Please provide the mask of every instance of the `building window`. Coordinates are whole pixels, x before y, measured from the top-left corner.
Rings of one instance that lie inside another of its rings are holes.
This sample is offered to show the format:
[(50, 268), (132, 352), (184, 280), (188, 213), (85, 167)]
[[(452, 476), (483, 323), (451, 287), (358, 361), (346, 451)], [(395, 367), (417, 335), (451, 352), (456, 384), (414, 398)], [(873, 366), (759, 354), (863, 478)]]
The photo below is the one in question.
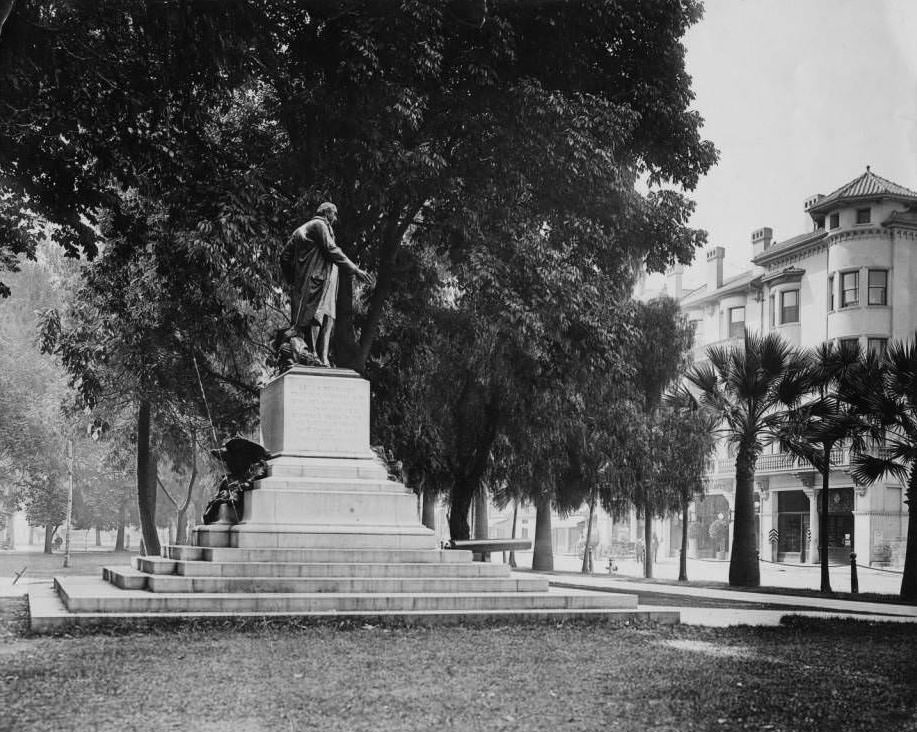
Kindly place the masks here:
[(729, 338), (740, 338), (745, 336), (745, 307), (735, 307), (729, 309)]
[(799, 322), (799, 307), (798, 302), (799, 290), (789, 290), (781, 293), (781, 324), (788, 323), (794, 323)]
[(848, 307), (858, 304), (858, 277), (859, 273), (856, 271), (842, 273), (841, 278), (841, 307)]
[(867, 350), (869, 353), (873, 353), (880, 357), (884, 357), (887, 347), (888, 339), (884, 338), (867, 338)]
[(828, 278), (828, 307), (829, 311), (834, 311), (835, 307), (834, 280), (835, 281), (834, 275), (830, 275)]
[(849, 351), (854, 352), (858, 349), (859, 345), (859, 338), (843, 338), (839, 340), (840, 351)]
[(870, 223), (871, 219), (871, 208), (861, 208), (856, 210), (856, 224), (865, 224)]
[(839, 213), (832, 213), (829, 218), (829, 228), (834, 229), (839, 228)]
[(775, 295), (771, 294), (768, 299), (769, 313), (769, 324), (772, 329), (775, 325)]
[(867, 301), (869, 305), (887, 305), (887, 270), (874, 270), (872, 269), (868, 271), (868, 299)]

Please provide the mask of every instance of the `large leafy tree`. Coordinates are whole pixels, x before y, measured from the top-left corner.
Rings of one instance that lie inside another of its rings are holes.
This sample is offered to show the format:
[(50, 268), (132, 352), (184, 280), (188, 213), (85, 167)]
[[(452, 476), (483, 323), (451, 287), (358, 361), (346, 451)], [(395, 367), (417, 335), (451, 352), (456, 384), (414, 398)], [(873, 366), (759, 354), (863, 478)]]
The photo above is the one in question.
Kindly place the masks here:
[[(163, 379), (201, 344), (217, 348), (203, 359), (209, 389), (231, 384), (245, 394), (252, 381), (221, 367), (263, 321), (250, 315), (271, 301), (278, 236), (323, 197), (335, 198), (343, 214), (338, 238), (363, 266), (378, 271), (378, 284), (364, 310), (353, 311), (351, 281), (340, 281), (337, 363), (364, 369), (392, 293), (411, 287), (399, 255), (422, 239), (448, 266), (456, 280), (458, 310), (481, 326), (477, 364), (501, 361), (510, 368), (476, 368), (473, 391), (499, 386), (517, 363), (529, 363), (533, 374), (560, 352), (577, 336), (573, 321), (592, 281), (601, 280), (615, 295), (628, 287), (633, 267), (643, 262), (652, 269), (691, 258), (703, 235), (685, 226), (692, 206), (684, 194), (715, 161), (714, 147), (700, 138), (680, 38), (701, 13), (699, 3), (646, 4), (595, 0), (567, 3), (432, 4), (417, 2), (359, 4), (231, 2), (214, 12), (210, 3), (148, 5), (137, 0), (112, 0), (90, 6), (18, 3), (0, 42), (7, 70), (2, 98), (18, 105), (8, 125), (14, 141), (0, 161), (18, 218), (9, 242), (26, 240), (36, 213), (54, 222), (65, 247), (92, 253), (104, 237), (106, 258), (83, 304), (93, 318), (64, 322), (62, 346), (81, 386), (100, 374), (95, 364), (111, 357), (130, 365), (138, 419), (138, 483), (144, 506), (155, 492), (146, 451), (153, 403), (188, 400), (186, 367)], [(113, 335), (100, 350), (91, 338), (66, 341), (96, 317), (111, 325)], [(46, 27), (52, 15), (57, 29), (36, 48), (26, 41), (29, 29)], [(516, 331), (534, 336), (520, 352), (502, 341)], [(76, 80), (60, 59), (75, 55), (86, 60)], [(567, 294), (559, 298), (549, 283), (560, 267)], [(642, 176), (652, 188), (645, 196), (634, 185)], [(555, 334), (548, 347), (537, 339), (541, 332)]]
[(662, 467), (657, 478), (660, 482), (662, 491), (671, 497), (681, 515), (682, 530), (678, 581), (688, 581), (687, 564), (689, 505), (704, 493), (708, 458), (715, 448), (718, 416), (701, 407), (691, 393), (682, 385), (667, 394), (663, 408), (661, 428), (663, 455), (661, 462)]
[(644, 577), (652, 577), (654, 553), (649, 550), (653, 544), (652, 519), (666, 514), (680, 506), (680, 493), (672, 490), (673, 482), (662, 477), (679, 469), (666, 458), (672, 457), (668, 450), (669, 430), (675, 428), (674, 415), (663, 415), (660, 411), (664, 394), (685, 370), (694, 334), (693, 326), (681, 312), (677, 301), (664, 297), (637, 304), (635, 325), (639, 335), (634, 345), (633, 355), (637, 364), (632, 379), (641, 416), (633, 424), (634, 429), (627, 434), (630, 440), (627, 470), (630, 479), (619, 484), (627, 491), (644, 521), (644, 544), (647, 550), (644, 554)]
[[(18, 256), (34, 256), (36, 239), (47, 234), (71, 255), (95, 256), (103, 236), (99, 229), (100, 215), (112, 207), (117, 191), (130, 188), (170, 198), (177, 204), (194, 200), (187, 189), (189, 168), (202, 164), (200, 137), (213, 105), (221, 102), (244, 74), (249, 58), (249, 5), (243, 2), (170, 4), (128, 0), (104, 0), (92, 3), (70, 3), (51, 0), (17, 0), (0, 36), (0, 181), (0, 269), (15, 268)], [(199, 196), (223, 180), (217, 175), (196, 192)], [(209, 198), (215, 208), (222, 202)]]
[[(350, 325), (348, 280), (341, 283), (337, 345), (338, 362), (363, 368), (377, 334), (385, 303), (392, 291), (408, 284), (398, 276), (397, 256), (416, 224), (438, 229), (451, 254), (465, 256), (499, 242), (495, 216), (524, 227), (550, 226), (566, 238), (591, 242), (608, 251), (627, 247), (626, 238), (646, 240), (657, 266), (676, 257), (689, 261), (699, 238), (684, 227), (691, 204), (671, 189), (640, 197), (633, 187), (638, 175), (691, 188), (715, 160), (715, 151), (698, 134), (700, 119), (690, 108), (690, 81), (684, 71), (680, 37), (701, 12), (697, 4), (661, 5), (591, 1), (566, 3), (501, 3), (485, 6), (460, 2), (439, 5), (417, 2), (365, 4), (344, 10), (321, 3), (267, 5), (277, 43), (270, 45), (263, 80), (288, 144), (280, 149), (290, 177), (283, 187), (302, 193), (310, 201), (332, 194), (341, 209), (340, 237), (355, 258), (378, 271), (378, 284), (367, 307), (358, 342)], [(509, 239), (504, 262), (510, 267), (515, 250)]]
[[(269, 330), (246, 303), (262, 308), (272, 303), (270, 241), (276, 201), (249, 175), (248, 156), (259, 155), (262, 134), (247, 118), (255, 97), (233, 97), (239, 37), (233, 35), (241, 10), (228, 5), (209, 17), (198, 4), (182, 8), (126, 2), (59, 7), (53, 14), (59, 30), (28, 76), (11, 60), (7, 79), (26, 79), (36, 93), (17, 112), (21, 131), (0, 165), (15, 173), (9, 201), (23, 221), (41, 217), (56, 224), (50, 231), (72, 252), (78, 239), (90, 255), (104, 242), (103, 256), (85, 270), (83, 283), (66, 310), (46, 314), (43, 347), (60, 355), (84, 406), (119, 413), (128, 408), (136, 414), (138, 497), (146, 550), (159, 552), (155, 529), (156, 463), (150, 441), (180, 413), (203, 414), (198, 373), (230, 425), (251, 419), (259, 346), (252, 333)], [(80, 53), (88, 58), (84, 74), (63, 89), (42, 83), (42, 74), (57, 74), (60, 57)], [(23, 23), (48, 21), (39, 3), (16, 6)], [(64, 151), (41, 147), (50, 134), (68, 142)], [(208, 57), (193, 40), (216, 47)], [(18, 39), (11, 27), (4, 42)], [(57, 195), (58, 185), (67, 187), (66, 195)], [(39, 171), (54, 168), (50, 179)]]
[(24, 507), (30, 524), (46, 527), (45, 550), (51, 552), (51, 538), (63, 520), (66, 509), (66, 467), (64, 458), (67, 440), (79, 432), (78, 422), (62, 412), (62, 403), (67, 393), (65, 381), (53, 359), (39, 353), (36, 342), (38, 327), (35, 311), (59, 303), (74, 272), (61, 259), (56, 248), (40, 247), (36, 253), (39, 261), (29, 263), (12, 277), (16, 290), (15, 295), (0, 302), (0, 446), (0, 461), (4, 466), (0, 496), (3, 511), (9, 513)]
[(762, 336), (747, 331), (743, 343), (732, 347), (713, 346), (707, 349), (706, 360), (694, 366), (687, 374), (687, 380), (697, 391), (698, 402), (720, 416), (720, 434), (736, 445), (736, 477), (733, 538), (729, 572), (729, 584), (739, 586), (759, 586), (760, 580), (754, 522), (753, 488), (756, 462), (765, 444), (778, 438), (780, 426), (786, 421), (786, 410), (799, 404), (808, 387), (808, 363), (806, 357), (773, 333)]
[(868, 358), (858, 380), (846, 394), (847, 398), (859, 407), (868, 411), (873, 428), (872, 434), (880, 448), (875, 454), (861, 453), (853, 458), (852, 474), (857, 481), (867, 485), (874, 483), (885, 474), (898, 478), (906, 488), (906, 500), (908, 504), (908, 523), (905, 562), (900, 593), (901, 598), (912, 602), (917, 601), (917, 476), (917, 334), (913, 340), (890, 342), (883, 361)]

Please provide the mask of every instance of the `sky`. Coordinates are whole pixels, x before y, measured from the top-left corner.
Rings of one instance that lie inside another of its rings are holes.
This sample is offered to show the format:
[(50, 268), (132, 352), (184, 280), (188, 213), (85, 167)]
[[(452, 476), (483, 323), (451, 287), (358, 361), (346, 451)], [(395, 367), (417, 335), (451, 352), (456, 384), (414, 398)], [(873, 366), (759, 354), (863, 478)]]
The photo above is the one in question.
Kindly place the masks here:
[[(750, 267), (752, 230), (770, 225), (778, 242), (812, 229), (802, 203), (813, 194), (830, 192), (862, 174), (869, 164), (874, 173), (917, 191), (917, 0), (704, 0), (705, 16), (685, 37), (686, 61), (696, 97), (693, 107), (706, 119), (702, 133), (720, 149), (720, 161), (691, 194), (697, 205), (692, 225), (709, 231), (708, 246), (723, 246), (727, 252), (724, 267), (727, 277)], [(685, 278), (688, 286), (702, 283), (702, 252)]]

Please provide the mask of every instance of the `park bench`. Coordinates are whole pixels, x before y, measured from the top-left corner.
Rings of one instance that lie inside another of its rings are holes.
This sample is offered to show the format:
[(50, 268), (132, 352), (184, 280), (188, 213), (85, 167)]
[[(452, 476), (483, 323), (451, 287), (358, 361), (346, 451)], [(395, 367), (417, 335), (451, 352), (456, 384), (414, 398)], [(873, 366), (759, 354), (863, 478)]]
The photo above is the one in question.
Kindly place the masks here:
[(533, 543), (528, 539), (502, 539), (496, 538), (494, 539), (454, 540), (444, 546), (448, 549), (459, 549), (472, 551), (474, 561), (489, 561), (489, 555), (494, 552), (523, 551), (531, 549)]

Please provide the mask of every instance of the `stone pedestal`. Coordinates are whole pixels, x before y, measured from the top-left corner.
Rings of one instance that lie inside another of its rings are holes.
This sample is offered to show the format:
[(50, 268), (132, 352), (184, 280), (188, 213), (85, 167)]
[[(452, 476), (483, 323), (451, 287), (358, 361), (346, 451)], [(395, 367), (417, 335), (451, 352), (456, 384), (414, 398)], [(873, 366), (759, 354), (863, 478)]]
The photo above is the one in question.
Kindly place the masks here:
[(368, 382), (350, 370), (295, 367), (270, 382), (261, 393), (262, 444), (271, 455), (268, 477), (257, 482), (254, 490), (245, 493), (242, 520), (227, 531), (222, 527), (199, 527), (194, 531), (197, 546), (253, 548), (435, 548), (435, 534), (420, 523), (416, 509), (416, 497), (401, 484), (388, 479), (386, 469), (369, 447), (370, 392)]

